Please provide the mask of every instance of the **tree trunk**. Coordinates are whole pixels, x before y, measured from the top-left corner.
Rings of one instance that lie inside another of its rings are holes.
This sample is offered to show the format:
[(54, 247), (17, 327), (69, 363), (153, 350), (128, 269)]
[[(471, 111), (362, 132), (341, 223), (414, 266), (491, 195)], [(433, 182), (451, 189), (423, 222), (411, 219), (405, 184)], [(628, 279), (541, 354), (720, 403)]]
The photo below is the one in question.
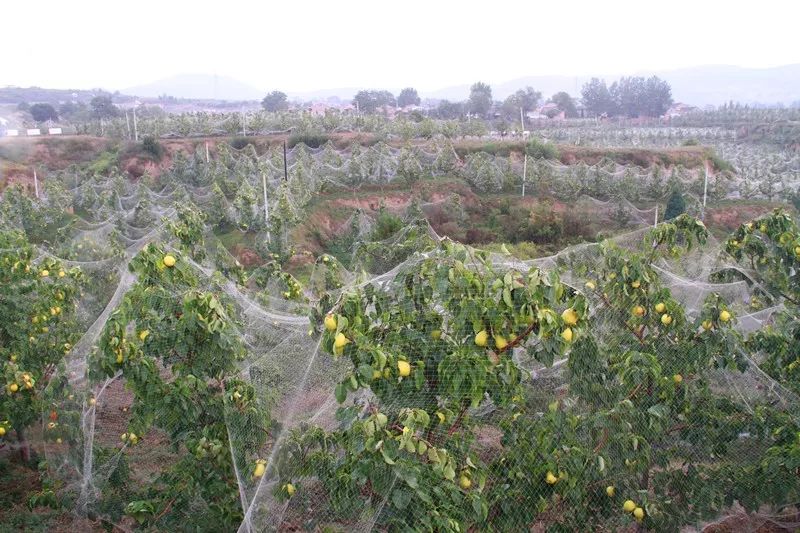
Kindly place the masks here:
[(24, 430), (20, 429), (16, 429), (17, 438), (20, 448), (20, 455), (21, 459), (25, 464), (29, 463), (31, 459), (31, 455), (30, 444), (27, 439), (25, 435)]

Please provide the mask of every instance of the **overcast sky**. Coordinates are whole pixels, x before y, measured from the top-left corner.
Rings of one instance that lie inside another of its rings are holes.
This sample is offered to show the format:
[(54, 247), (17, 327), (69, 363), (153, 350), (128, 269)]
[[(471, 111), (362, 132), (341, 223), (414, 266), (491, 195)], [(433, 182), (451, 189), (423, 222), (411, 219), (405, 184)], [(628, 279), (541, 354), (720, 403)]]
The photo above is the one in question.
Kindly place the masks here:
[(481, 79), (494, 84), (529, 75), (631, 74), (641, 70), (660, 70), (708, 64), (767, 67), (800, 62), (797, 25), (800, 18), (800, 0), (670, 0), (466, 1), (408, 0), (246, 1), (110, 0), (3, 0), (0, 4), (0, 85), (121, 89), (177, 74), (204, 73), (232, 76), (259, 89), (297, 91), (358, 86), (385, 88), (413, 85), (424, 92)]

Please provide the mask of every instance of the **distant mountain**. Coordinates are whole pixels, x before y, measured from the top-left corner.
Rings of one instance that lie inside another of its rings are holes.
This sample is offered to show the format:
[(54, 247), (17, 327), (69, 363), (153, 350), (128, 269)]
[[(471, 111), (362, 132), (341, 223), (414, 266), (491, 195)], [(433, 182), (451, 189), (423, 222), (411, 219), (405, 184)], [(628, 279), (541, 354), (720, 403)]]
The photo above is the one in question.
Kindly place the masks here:
[(121, 91), (123, 93), (143, 97), (157, 97), (165, 94), (179, 98), (225, 100), (232, 101), (261, 100), (266, 92), (246, 84), (231, 77), (206, 74), (184, 74), (166, 78), (147, 84), (127, 88)]
[[(350, 87), (348, 88), (341, 88), (314, 90), (315, 91), (289, 92), (287, 93), (289, 100), (312, 101), (323, 101), (332, 98), (337, 98), (343, 101), (349, 101), (363, 88), (357, 87)], [(398, 91), (392, 93), (396, 95)]]
[[(758, 69), (721, 65), (714, 65), (686, 68), (667, 71), (652, 71), (636, 72), (637, 76), (658, 76), (672, 85), (673, 100), (700, 106), (722, 104), (731, 100), (742, 103), (776, 104), (781, 103), (788, 105), (800, 100), (800, 63), (772, 68)], [(581, 76), (530, 76), (492, 85), (494, 99), (501, 100), (519, 89), (529, 85), (547, 97), (559, 91), (564, 91), (579, 97), (581, 88), (591, 77), (604, 78), (609, 84), (621, 75)], [(458, 85), (422, 94), (423, 97), (454, 100), (465, 100), (469, 93), (469, 85)]]

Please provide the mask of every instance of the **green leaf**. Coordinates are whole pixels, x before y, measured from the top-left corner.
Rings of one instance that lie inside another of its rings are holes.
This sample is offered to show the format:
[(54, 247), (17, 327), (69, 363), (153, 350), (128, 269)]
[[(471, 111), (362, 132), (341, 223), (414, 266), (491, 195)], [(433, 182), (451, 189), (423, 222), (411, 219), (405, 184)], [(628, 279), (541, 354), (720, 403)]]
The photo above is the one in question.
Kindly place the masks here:
[(343, 383), (338, 383), (335, 388), (335, 396), (338, 403), (343, 403), (346, 399), (347, 395), (347, 391)]
[(390, 457), (389, 456), (385, 448), (381, 448), (381, 454), (385, 463), (389, 465), (394, 465), (395, 461)]
[(395, 507), (400, 510), (404, 509), (408, 505), (411, 500), (411, 493), (407, 491), (399, 489), (395, 489), (392, 494), (392, 502)]

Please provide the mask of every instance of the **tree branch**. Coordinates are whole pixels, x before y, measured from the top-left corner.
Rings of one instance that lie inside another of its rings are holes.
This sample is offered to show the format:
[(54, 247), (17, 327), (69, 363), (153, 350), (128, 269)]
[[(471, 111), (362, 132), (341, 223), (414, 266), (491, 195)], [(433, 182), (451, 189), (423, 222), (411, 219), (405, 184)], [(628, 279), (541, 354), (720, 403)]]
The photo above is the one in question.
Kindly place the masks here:
[(532, 324), (527, 327), (525, 331), (510, 342), (502, 349), (496, 352), (498, 355), (518, 345), (535, 329), (537, 323), (535, 320)]
[(448, 437), (452, 436), (459, 427), (466, 411), (470, 403), (465, 403), (447, 434)]

